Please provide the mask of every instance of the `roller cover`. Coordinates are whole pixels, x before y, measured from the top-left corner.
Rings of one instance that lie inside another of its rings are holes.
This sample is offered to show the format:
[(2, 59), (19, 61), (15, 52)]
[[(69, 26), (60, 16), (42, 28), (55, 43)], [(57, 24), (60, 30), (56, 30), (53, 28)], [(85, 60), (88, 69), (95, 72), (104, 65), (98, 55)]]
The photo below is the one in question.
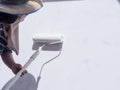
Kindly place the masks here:
[(37, 43), (49, 43), (58, 42), (62, 42), (63, 36), (58, 34), (37, 34), (33, 36), (33, 41)]

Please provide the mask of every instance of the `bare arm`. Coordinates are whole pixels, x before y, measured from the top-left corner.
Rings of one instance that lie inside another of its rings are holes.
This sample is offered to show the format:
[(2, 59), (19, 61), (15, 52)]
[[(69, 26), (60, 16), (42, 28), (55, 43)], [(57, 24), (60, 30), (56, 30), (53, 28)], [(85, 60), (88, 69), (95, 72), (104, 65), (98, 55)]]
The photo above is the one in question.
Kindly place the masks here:
[(12, 67), (15, 63), (15, 62), (13, 58), (12, 53), (8, 53), (6, 54), (2, 54), (1, 56), (4, 63), (11, 69)]
[[(12, 53), (5, 53), (7, 54), (2, 54), (1, 57), (4, 63), (12, 70), (14, 74), (17, 74), (22, 68), (23, 67), (19, 64), (15, 63)], [(26, 69), (22, 74), (23, 76), (26, 72), (27, 73)]]

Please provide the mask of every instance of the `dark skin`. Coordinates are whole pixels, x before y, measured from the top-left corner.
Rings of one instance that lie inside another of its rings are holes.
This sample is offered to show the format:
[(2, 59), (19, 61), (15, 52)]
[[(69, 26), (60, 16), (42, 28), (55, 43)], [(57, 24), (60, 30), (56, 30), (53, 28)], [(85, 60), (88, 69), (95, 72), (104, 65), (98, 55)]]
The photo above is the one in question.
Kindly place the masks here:
[[(2, 54), (1, 57), (4, 63), (11, 69), (14, 74), (17, 74), (22, 68), (22, 66), (20, 64), (16, 63), (15, 63), (12, 53), (7, 53), (9, 54)], [(26, 69), (25, 72), (24, 70), (21, 76), (27, 73)]]
[[(3, 53), (5, 54), (1, 54), (1, 57), (4, 63), (11, 69), (14, 74), (16, 74), (22, 69), (22, 65), (15, 62), (14, 58), (13, 57), (12, 53)], [(11, 25), (7, 23), (3, 24), (5, 25), (5, 29), (7, 33), (8, 31), (10, 26)], [(28, 71), (24, 70), (21, 76), (27, 73), (27, 72)]]

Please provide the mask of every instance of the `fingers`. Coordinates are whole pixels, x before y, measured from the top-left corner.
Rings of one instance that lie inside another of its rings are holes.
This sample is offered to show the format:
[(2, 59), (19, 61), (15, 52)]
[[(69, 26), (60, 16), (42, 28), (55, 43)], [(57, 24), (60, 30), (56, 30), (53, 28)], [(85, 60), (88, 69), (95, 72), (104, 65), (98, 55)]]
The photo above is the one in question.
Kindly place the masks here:
[[(22, 69), (22, 65), (18, 64), (17, 65), (17, 70), (18, 68), (17, 73)], [(27, 70), (24, 70), (21, 75), (22, 76), (26, 74), (27, 72)]]
[[(22, 69), (22, 65), (20, 64), (16, 64), (11, 68), (14, 74), (16, 74)], [(27, 72), (27, 70), (24, 70), (21, 75), (22, 76), (26, 74)]]
[(27, 70), (24, 70), (21, 75), (22, 76), (26, 74), (27, 72)]

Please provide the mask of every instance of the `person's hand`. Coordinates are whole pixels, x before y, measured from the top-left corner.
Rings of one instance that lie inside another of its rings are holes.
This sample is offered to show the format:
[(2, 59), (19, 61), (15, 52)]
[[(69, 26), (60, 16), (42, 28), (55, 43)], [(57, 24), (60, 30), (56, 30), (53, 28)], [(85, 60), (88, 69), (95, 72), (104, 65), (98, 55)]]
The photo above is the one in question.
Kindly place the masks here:
[[(11, 70), (12, 70), (14, 74), (16, 74), (22, 69), (22, 65), (20, 64), (14, 64), (13, 66), (12, 64)], [(27, 72), (27, 70), (25, 70), (23, 71), (21, 76), (25, 75)]]

